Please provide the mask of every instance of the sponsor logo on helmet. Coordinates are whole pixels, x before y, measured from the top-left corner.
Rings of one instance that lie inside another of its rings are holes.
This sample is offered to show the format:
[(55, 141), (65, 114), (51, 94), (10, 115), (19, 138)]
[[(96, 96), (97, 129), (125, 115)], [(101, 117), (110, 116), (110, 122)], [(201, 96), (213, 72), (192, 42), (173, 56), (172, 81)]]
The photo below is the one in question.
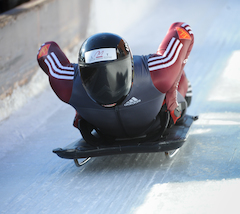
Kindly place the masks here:
[(109, 61), (117, 59), (116, 49), (114, 48), (102, 48), (100, 49), (92, 50), (85, 53), (85, 62), (88, 63), (92, 63), (104, 61)]
[(43, 45), (40, 50), (38, 55), (38, 59), (44, 56), (48, 55), (48, 51), (50, 46), (50, 44), (46, 44), (48, 45)]
[(175, 28), (177, 29), (177, 34), (178, 32), (179, 39), (186, 39), (190, 40), (191, 38), (188, 32), (182, 28), (179, 27)]

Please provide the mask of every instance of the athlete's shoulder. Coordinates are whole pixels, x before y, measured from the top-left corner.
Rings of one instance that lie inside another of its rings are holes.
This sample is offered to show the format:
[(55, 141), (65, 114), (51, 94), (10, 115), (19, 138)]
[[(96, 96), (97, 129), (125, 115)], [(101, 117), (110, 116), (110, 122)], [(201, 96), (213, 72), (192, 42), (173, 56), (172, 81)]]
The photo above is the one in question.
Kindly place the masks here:
[(45, 73), (49, 76), (49, 80), (52, 88), (56, 94), (62, 101), (67, 102), (68, 102), (71, 96), (74, 77), (74, 67), (60, 48), (57, 43), (56, 43), (52, 41), (45, 43), (41, 46), (37, 55), (37, 58), (39, 65)]
[[(47, 42), (42, 45), (39, 50), (37, 55), (37, 59), (40, 66), (44, 71), (46, 74), (51, 75), (56, 78), (63, 79), (73, 79), (73, 70), (74, 70), (73, 66), (60, 48), (57, 43), (56, 43), (52, 41), (51, 42)], [(70, 72), (65, 72), (68, 71)]]
[(62, 52), (60, 48), (57, 43), (53, 41), (48, 41), (50, 42), (43, 43), (40, 47), (37, 55), (37, 59), (39, 63), (40, 63), (46, 59), (47, 59), (47, 58), (50, 54), (51, 52), (55, 53), (53, 52)]
[(176, 22), (172, 24), (169, 29), (170, 33), (171, 31), (175, 32), (176, 38), (182, 40), (192, 40), (194, 35), (194, 34), (191, 27), (190, 26), (190, 25), (184, 22)]

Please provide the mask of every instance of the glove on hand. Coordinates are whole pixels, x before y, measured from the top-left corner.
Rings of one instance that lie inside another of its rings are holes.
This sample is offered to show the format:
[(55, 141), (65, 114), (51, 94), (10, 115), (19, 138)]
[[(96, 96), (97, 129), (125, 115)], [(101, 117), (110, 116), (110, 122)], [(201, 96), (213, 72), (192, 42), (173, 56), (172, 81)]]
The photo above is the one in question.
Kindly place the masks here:
[(174, 109), (174, 110), (170, 112), (170, 117), (171, 115), (168, 127), (170, 128), (175, 124), (176, 124), (177, 121), (181, 116), (182, 111), (181, 113), (181, 108), (179, 105), (178, 107)]
[(81, 118), (81, 117), (76, 111), (75, 119), (74, 117), (73, 125), (74, 127), (79, 129), (78, 125), (79, 121)]

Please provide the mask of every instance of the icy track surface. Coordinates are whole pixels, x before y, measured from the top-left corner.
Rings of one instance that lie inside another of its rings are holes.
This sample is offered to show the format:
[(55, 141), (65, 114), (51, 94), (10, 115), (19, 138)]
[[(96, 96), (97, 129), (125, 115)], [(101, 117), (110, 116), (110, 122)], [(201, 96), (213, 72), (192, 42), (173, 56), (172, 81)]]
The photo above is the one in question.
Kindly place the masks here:
[[(239, 28), (240, 18), (239, 14), (240, 4), (238, 0), (186, 1), (171, 0), (167, 1), (147, 1), (149, 5), (144, 5), (143, 1), (133, 1), (132, 10), (128, 9), (128, 3), (118, 4), (104, 0), (101, 5), (95, 1), (92, 16), (100, 17), (100, 11), (110, 17), (94, 22), (96, 26), (91, 26), (91, 31), (111, 31), (122, 35), (129, 43), (134, 54), (146, 54), (155, 52), (166, 33), (171, 23), (178, 21), (184, 21), (190, 24), (195, 34), (195, 45), (185, 69), (188, 77), (192, 83), (194, 95), (192, 104), (188, 113), (194, 115), (199, 115), (200, 119), (192, 126), (188, 140), (173, 159), (167, 159), (162, 153), (144, 154), (133, 154), (92, 158), (85, 166), (78, 168), (74, 165), (73, 161), (61, 159), (52, 153), (52, 149), (64, 146), (80, 137), (79, 133), (71, 126), (75, 111), (60, 101), (49, 88), (39, 95), (30, 99), (28, 103), (14, 113), (0, 124), (0, 213), (13, 214), (60, 213), (83, 214), (88, 213), (93, 214), (160, 213), (178, 214), (195, 213), (239, 213), (240, 163), (240, 55), (240, 32)], [(112, 13), (118, 6), (127, 9), (122, 24), (132, 21), (124, 30), (116, 27), (119, 13)], [(136, 17), (134, 13), (143, 14)]]

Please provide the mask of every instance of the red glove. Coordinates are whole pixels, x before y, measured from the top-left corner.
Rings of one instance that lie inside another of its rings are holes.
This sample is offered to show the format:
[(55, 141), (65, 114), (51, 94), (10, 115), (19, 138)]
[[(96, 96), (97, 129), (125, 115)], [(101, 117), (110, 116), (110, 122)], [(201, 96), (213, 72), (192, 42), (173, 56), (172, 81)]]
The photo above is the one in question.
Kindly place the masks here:
[(78, 113), (77, 111), (73, 122), (73, 126), (76, 128), (78, 128), (78, 123), (81, 118), (81, 117)]
[(179, 105), (178, 107), (171, 111), (170, 113), (171, 117), (169, 122), (169, 126), (167, 127), (172, 127), (177, 121), (181, 116), (181, 110), (179, 109), (181, 109)]

